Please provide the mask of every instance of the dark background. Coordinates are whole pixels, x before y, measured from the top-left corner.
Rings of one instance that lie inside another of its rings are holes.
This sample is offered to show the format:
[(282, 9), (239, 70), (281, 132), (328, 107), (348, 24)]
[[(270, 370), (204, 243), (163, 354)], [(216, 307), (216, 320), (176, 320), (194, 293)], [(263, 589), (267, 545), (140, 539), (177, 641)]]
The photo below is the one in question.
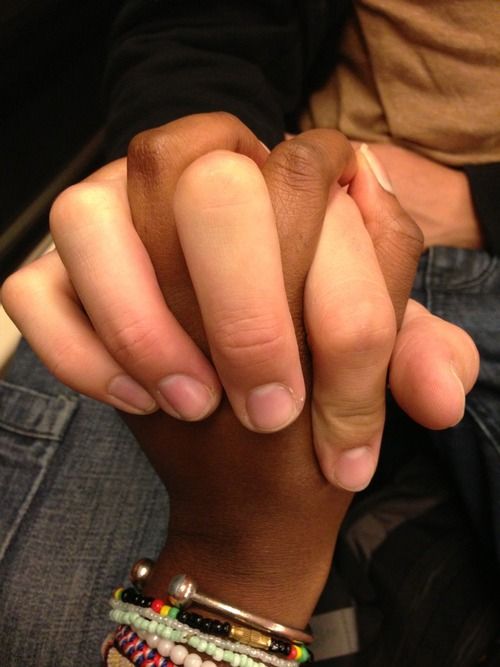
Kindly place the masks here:
[(86, 0), (82, 3), (64, 0), (4, 0), (0, 5), (0, 157), (2, 167), (0, 174), (0, 280), (4, 279), (27, 255), (48, 231), (47, 215), (52, 200), (60, 190), (85, 175), (98, 163), (103, 124), (101, 84), (104, 60), (111, 21), (120, 3), (116, 0)]

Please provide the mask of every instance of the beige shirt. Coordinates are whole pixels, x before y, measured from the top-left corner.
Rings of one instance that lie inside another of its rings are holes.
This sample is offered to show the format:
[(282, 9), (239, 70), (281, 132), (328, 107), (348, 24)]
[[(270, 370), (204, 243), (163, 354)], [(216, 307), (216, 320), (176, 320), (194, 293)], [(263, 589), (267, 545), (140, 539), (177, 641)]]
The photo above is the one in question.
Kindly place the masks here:
[(500, 0), (356, 0), (354, 13), (345, 30), (340, 49), (340, 62), (325, 87), (311, 97), (309, 109), (303, 116), (302, 130), (312, 127), (336, 127), (352, 139), (370, 142), (392, 142), (444, 163), (452, 165), (500, 161)]

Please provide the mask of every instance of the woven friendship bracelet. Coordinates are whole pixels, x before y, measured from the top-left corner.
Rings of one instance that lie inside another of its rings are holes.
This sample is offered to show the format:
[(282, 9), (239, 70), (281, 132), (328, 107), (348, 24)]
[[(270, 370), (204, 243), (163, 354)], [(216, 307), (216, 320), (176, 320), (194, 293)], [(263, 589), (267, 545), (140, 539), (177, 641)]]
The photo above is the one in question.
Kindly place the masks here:
[(189, 627), (172, 618), (160, 616), (149, 608), (141, 609), (128, 604), (112, 600), (111, 604), (112, 610), (109, 617), (115, 622), (130, 625), (139, 630), (158, 635), (162, 638), (188, 645), (202, 653), (206, 653), (218, 661), (223, 660), (233, 667), (256, 667), (255, 661), (259, 661), (259, 667), (263, 664), (275, 667), (298, 667), (298, 662), (287, 660), (266, 652), (237, 642), (204, 634)]

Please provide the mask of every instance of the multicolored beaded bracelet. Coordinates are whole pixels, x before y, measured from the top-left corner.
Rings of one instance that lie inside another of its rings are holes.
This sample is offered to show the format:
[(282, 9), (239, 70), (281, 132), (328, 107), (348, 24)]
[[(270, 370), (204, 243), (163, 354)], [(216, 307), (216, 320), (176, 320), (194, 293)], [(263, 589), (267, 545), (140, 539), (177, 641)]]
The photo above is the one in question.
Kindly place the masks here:
[(192, 631), (188, 634), (184, 631), (176, 631), (182, 634), (177, 634), (175, 630), (169, 628), (165, 629), (155, 621), (149, 621), (143, 617), (131, 618), (129, 612), (121, 612), (115, 609), (110, 615), (112, 620), (121, 624), (128, 624), (136, 631), (139, 636), (159, 637), (159, 638), (186, 644), (200, 652), (206, 654), (218, 662), (226, 662), (232, 667), (290, 667), (290, 663), (282, 661), (280, 665), (280, 659), (255, 649), (244, 646), (242, 652), (237, 650), (238, 645), (225, 640), (211, 641), (209, 636), (204, 636)]
[[(110, 614), (110, 619), (118, 623), (134, 626), (137, 632), (147, 632), (158, 635), (162, 638), (188, 645), (219, 660), (227, 661), (232, 667), (263, 667), (268, 664), (274, 667), (298, 667), (298, 663), (286, 660), (258, 649), (217, 637), (206, 635), (183, 624), (172, 618), (162, 617), (148, 608), (142, 609), (122, 602), (112, 601), (111, 604), (113, 608)], [(256, 665), (257, 660), (262, 661)]]
[(174, 618), (190, 627), (215, 636), (228, 638), (253, 647), (263, 649), (271, 653), (278, 654), (291, 661), (304, 662), (311, 661), (311, 655), (305, 645), (293, 643), (278, 637), (266, 635), (257, 630), (235, 625), (230, 623), (204, 617), (198, 614), (167, 605), (163, 600), (151, 598), (132, 588), (118, 588), (113, 594), (114, 600), (119, 600), (143, 608), (150, 608), (160, 615)]

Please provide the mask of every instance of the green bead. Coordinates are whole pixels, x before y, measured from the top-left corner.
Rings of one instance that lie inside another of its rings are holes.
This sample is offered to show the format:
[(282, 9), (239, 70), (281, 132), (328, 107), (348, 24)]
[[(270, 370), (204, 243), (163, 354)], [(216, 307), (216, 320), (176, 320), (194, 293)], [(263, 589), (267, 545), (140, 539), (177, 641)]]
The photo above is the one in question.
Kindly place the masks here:
[(216, 662), (220, 662), (223, 658), (224, 652), (222, 648), (220, 647), (216, 647), (216, 649), (213, 654), (214, 661)]
[(180, 613), (180, 609), (176, 607), (171, 607), (171, 608), (168, 613), (168, 617), (176, 619), (179, 613)]
[(209, 642), (205, 650), (205, 653), (210, 656), (213, 656), (217, 647), (214, 643), (210, 642)]
[(241, 655), (236, 653), (235, 652), (231, 665), (232, 663), (232, 667), (240, 667), (241, 657)]
[(231, 663), (233, 659), (234, 655), (234, 653), (228, 650), (224, 650), (223, 655), (223, 661), (226, 662)]
[(299, 660), (300, 663), (305, 662), (310, 658), (310, 654), (306, 646), (302, 645), (301, 647), (302, 651), (302, 654)]
[(248, 656), (244, 654), (241, 656), (240, 667), (246, 667), (247, 662), (248, 660)]
[(196, 636), (191, 636), (188, 642), (188, 645), (196, 649), (198, 648), (200, 642), (200, 638)]
[(198, 651), (201, 653), (205, 653), (207, 646), (208, 642), (204, 639), (200, 639), (200, 642), (198, 647)]
[(158, 626), (158, 622), (154, 620), (151, 620), (149, 624), (148, 631), (152, 633), (156, 633)]

